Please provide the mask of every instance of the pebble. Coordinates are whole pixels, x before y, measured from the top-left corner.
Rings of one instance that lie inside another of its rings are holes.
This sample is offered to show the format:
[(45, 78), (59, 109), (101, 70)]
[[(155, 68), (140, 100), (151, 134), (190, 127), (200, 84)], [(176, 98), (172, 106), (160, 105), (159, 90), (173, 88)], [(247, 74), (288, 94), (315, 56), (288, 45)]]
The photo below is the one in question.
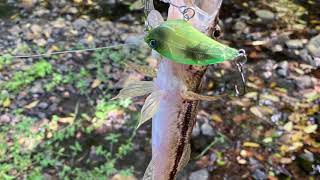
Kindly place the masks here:
[(267, 176), (265, 172), (259, 169), (256, 169), (253, 173), (252, 177), (257, 180), (266, 180), (267, 178)]
[(276, 68), (276, 72), (279, 76), (283, 77), (287, 77), (288, 75), (288, 62), (286, 61), (282, 61), (284, 62), (279, 63), (277, 67)]
[(42, 84), (40, 83), (36, 83), (30, 90), (30, 92), (34, 94), (37, 93), (43, 93), (44, 91), (42, 87)]
[(78, 30), (82, 30), (80, 29), (85, 28), (88, 26), (88, 22), (84, 19), (78, 19), (73, 22), (73, 26)]
[(263, 10), (258, 10), (255, 12), (258, 17), (260, 18), (264, 21), (270, 21), (275, 19), (275, 14), (272, 12), (268, 10), (262, 9)]
[(310, 40), (306, 47), (307, 47), (308, 51), (310, 52), (312, 56), (316, 57), (320, 57), (320, 34), (316, 36), (310, 39)]
[(303, 89), (311, 88), (313, 87), (313, 83), (311, 77), (309, 76), (304, 75), (306, 76), (300, 76), (296, 78), (295, 77), (294, 83), (295, 81), (295, 85), (299, 88), (298, 89), (304, 90)]
[(46, 109), (49, 105), (49, 104), (45, 102), (42, 102), (38, 104), (38, 107), (42, 109)]
[(10, 116), (6, 114), (2, 115), (0, 117), (0, 124), (7, 123), (9, 123), (11, 120)]
[(198, 122), (196, 122), (194, 127), (192, 131), (192, 137), (196, 137), (200, 135), (200, 127)]
[(303, 48), (303, 41), (299, 39), (291, 39), (293, 40), (288, 40), (285, 42), (286, 46), (290, 49), (298, 49)]
[(189, 180), (208, 180), (209, 178), (209, 173), (207, 169), (201, 169), (199, 170), (194, 172), (193, 171), (189, 177)]
[(207, 122), (205, 122), (205, 123), (201, 125), (201, 128), (202, 134), (210, 137), (213, 137), (215, 134), (213, 127)]

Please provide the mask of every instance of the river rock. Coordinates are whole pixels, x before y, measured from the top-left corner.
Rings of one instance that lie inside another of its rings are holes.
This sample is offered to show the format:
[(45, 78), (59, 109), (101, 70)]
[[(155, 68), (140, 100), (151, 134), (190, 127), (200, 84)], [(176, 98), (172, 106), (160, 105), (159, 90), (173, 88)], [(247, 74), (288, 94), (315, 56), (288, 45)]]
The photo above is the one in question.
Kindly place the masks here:
[(213, 137), (215, 134), (213, 127), (208, 123), (210, 122), (206, 122), (202, 124), (201, 127), (202, 134), (210, 137)]
[(0, 124), (10, 123), (9, 122), (11, 121), (11, 117), (7, 114), (3, 114), (5, 115), (1, 115), (0, 118)]
[(264, 21), (270, 21), (275, 19), (275, 14), (272, 12), (268, 10), (262, 9), (263, 10), (258, 10), (255, 12), (258, 17), (260, 18)]
[(192, 131), (192, 137), (196, 137), (200, 135), (200, 129), (199, 124), (197, 121)]
[(288, 76), (288, 62), (286, 61), (282, 61), (284, 62), (279, 63), (277, 67), (276, 68), (276, 72), (279, 76), (284, 77)]
[(319, 57), (320, 59), (320, 34), (312, 38), (311, 39), (307, 45), (307, 48), (309, 52), (310, 52), (312, 56), (317, 57)]
[(291, 39), (293, 40), (288, 40), (285, 42), (286, 46), (290, 49), (298, 49), (303, 48), (303, 41), (299, 39)]
[(300, 76), (296, 78), (295, 79), (294, 81), (296, 86), (300, 89), (302, 90), (303, 89), (309, 88), (313, 87), (313, 83), (311, 77), (309, 76), (304, 75), (306, 76)]
[(78, 19), (73, 22), (73, 26), (78, 30), (82, 30), (80, 29), (85, 28), (88, 26), (88, 22), (84, 19)]
[(268, 179), (266, 174), (263, 170), (257, 169), (253, 172), (252, 177), (256, 180), (264, 180)]
[(201, 169), (199, 170), (191, 173), (191, 174), (189, 178), (189, 180), (208, 180), (209, 178), (209, 173), (207, 169)]

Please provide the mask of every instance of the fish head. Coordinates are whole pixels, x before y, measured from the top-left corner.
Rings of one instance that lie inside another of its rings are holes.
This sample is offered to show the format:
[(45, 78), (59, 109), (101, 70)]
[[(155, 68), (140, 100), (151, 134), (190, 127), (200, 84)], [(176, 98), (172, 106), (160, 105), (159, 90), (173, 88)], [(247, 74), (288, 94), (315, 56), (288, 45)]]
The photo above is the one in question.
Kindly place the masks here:
[(163, 55), (163, 53), (167, 52), (168, 48), (168, 44), (171, 38), (172, 40), (173, 36), (172, 34), (174, 33), (172, 29), (168, 27), (163, 25), (160, 25), (150, 31), (145, 37), (144, 39), (148, 46), (159, 53)]

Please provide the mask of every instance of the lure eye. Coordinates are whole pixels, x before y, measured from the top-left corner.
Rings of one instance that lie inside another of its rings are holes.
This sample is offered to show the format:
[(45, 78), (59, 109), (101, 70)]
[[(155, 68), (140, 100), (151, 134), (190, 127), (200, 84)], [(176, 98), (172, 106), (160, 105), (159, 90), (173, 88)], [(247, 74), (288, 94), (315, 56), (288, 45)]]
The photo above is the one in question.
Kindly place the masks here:
[(155, 48), (157, 47), (157, 41), (153, 39), (151, 41), (150, 39), (149, 46), (154, 49)]

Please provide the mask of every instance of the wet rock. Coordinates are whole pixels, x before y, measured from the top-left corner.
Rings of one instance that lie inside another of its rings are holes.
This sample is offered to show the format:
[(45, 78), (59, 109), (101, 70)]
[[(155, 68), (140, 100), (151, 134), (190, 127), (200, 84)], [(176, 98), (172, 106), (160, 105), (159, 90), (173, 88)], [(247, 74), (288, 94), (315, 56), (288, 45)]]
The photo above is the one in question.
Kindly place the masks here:
[(306, 46), (308, 50), (311, 54), (312, 56), (316, 57), (320, 57), (320, 34), (312, 38), (311, 39), (307, 45), (308, 46)]
[(241, 21), (237, 21), (233, 27), (234, 30), (242, 32), (243, 30), (244, 29), (245, 29), (247, 25), (243, 22)]
[(191, 173), (190, 178), (189, 176), (189, 180), (208, 180), (209, 178), (209, 173), (207, 169), (202, 169)]
[(313, 169), (313, 164), (315, 160), (313, 153), (312, 153), (308, 151), (306, 151), (306, 152), (297, 157), (297, 162), (300, 168), (301, 167), (305, 172), (309, 173), (313, 173), (311, 172), (315, 169)]
[(213, 137), (215, 134), (213, 127), (208, 123), (210, 122), (206, 122), (201, 125), (201, 130), (202, 134), (210, 137)]
[[(308, 63), (309, 64), (314, 65), (312, 66), (316, 66), (315, 60), (313, 58), (309, 53), (307, 49), (304, 49), (299, 52), (299, 56), (303, 61)], [(320, 64), (318, 65), (319, 67), (320, 65)]]
[(263, 10), (257, 10), (255, 13), (256, 15), (264, 21), (271, 21), (275, 19), (275, 14), (272, 12), (271, 11), (262, 9)]
[(49, 106), (48, 103), (44, 102), (42, 102), (38, 104), (38, 107), (42, 109), (45, 109)]
[(294, 82), (295, 84), (298, 88), (298, 89), (302, 89), (311, 88), (313, 87), (313, 83), (311, 77), (309, 76), (302, 76), (295, 78)]
[(36, 83), (30, 90), (30, 92), (34, 94), (37, 93), (43, 93), (44, 91), (42, 87), (42, 84), (40, 83)]
[(78, 30), (82, 30), (80, 29), (85, 28), (88, 26), (88, 22), (84, 19), (78, 19), (73, 22), (73, 26)]
[(11, 121), (11, 117), (9, 115), (5, 114), (3, 115), (1, 115), (0, 118), (0, 124), (10, 123), (9, 122)]
[(58, 105), (56, 104), (52, 104), (49, 108), (49, 112), (53, 112), (53, 113), (57, 111), (58, 109)]
[(287, 77), (288, 75), (288, 62), (286, 61), (282, 61), (284, 62), (279, 63), (277, 67), (276, 68), (276, 72), (279, 76), (283, 77)]
[(40, 119), (45, 119), (47, 117), (46, 113), (40, 112), (38, 112), (37, 115)]
[(200, 135), (200, 129), (199, 124), (197, 121), (192, 131), (192, 137), (196, 137)]
[(266, 174), (263, 170), (259, 169), (257, 169), (253, 172), (252, 177), (256, 180), (266, 180), (267, 179), (267, 175)]
[(303, 48), (303, 44), (304, 44), (302, 40), (298, 39), (294, 39), (292, 40), (287, 40), (285, 43), (286, 46), (290, 49), (298, 49)]

